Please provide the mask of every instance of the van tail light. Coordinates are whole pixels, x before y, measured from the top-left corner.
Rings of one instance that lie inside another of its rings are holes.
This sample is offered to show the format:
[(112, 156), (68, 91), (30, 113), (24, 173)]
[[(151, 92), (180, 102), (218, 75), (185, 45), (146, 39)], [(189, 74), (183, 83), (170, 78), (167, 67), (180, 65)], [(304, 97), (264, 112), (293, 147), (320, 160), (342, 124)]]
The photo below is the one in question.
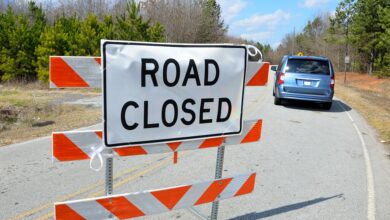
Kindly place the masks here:
[(284, 73), (280, 73), (278, 78), (277, 82), (279, 85), (284, 84), (285, 74)]
[(334, 74), (331, 78), (330, 88), (333, 89), (334, 89), (335, 85), (335, 79)]

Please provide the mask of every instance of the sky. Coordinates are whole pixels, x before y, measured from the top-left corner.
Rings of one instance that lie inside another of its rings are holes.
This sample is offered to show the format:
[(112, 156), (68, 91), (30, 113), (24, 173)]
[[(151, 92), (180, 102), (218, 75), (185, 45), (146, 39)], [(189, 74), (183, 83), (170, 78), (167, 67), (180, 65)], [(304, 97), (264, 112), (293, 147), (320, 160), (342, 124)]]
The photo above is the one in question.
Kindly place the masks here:
[(222, 13), (222, 17), (229, 28), (227, 33), (232, 36), (241, 37), (248, 40), (252, 40), (264, 44), (269, 44), (275, 49), (281, 42), (285, 35), (294, 31), (300, 32), (310, 19), (311, 20), (317, 15), (328, 13), (334, 14), (336, 8), (340, 0), (270, 0), (266, 1), (262, 0), (217, 0), (221, 7)]

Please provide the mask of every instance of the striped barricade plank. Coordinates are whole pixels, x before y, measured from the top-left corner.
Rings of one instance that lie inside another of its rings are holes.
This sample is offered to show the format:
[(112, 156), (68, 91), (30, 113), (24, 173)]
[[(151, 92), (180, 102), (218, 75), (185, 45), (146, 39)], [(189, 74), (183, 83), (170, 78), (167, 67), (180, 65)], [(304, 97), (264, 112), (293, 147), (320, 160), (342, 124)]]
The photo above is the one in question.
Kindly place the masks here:
[(50, 56), (50, 68), (49, 72), (50, 78), (50, 88), (100, 88), (102, 79), (101, 66), (101, 57), (93, 57), (71, 56)]
[(111, 217), (121, 219), (126, 219), (143, 216), (162, 213), (170, 211), (194, 206), (234, 197), (251, 193), (254, 189), (256, 173), (252, 173), (229, 178), (224, 178), (205, 182), (162, 189), (104, 197), (73, 201), (64, 202), (55, 204), (55, 216), (57, 220), (74, 219), (106, 219)]
[[(50, 88), (100, 88), (102, 84), (101, 59), (100, 57), (67, 56), (50, 56)], [(265, 86), (268, 80), (269, 66), (269, 62), (248, 62), (247, 70), (245, 78), (245, 86)]]
[[(182, 151), (216, 147), (224, 145), (235, 145), (259, 141), (261, 136), (262, 120), (248, 120), (243, 122), (243, 130), (240, 135), (224, 137), (219, 137), (186, 141), (178, 142), (152, 144), (141, 146), (126, 146), (119, 148), (114, 148), (113, 150), (115, 155), (120, 157), (129, 156), (151, 154)], [(52, 133), (53, 155), (54, 160), (61, 161), (67, 161), (84, 160), (89, 159), (95, 155), (98, 148), (102, 146), (103, 142), (102, 137), (102, 131), (70, 131), (68, 132), (56, 132)]]
[(248, 62), (247, 70), (245, 78), (246, 83), (244, 84), (247, 86), (264, 86), (268, 83), (268, 79), (270, 64), (269, 62)]

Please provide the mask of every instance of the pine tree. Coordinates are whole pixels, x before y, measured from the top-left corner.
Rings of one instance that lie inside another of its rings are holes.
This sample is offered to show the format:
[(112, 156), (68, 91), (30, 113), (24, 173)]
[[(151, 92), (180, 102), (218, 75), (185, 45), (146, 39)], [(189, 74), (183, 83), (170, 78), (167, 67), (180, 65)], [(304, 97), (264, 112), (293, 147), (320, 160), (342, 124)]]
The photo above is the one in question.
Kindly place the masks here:
[(15, 27), (16, 20), (15, 22), (15, 16), (13, 12), (11, 7), (8, 7), (7, 11), (5, 14), (1, 14), (0, 17), (0, 78), (1, 76), (0, 81), (5, 73), (9, 73), (12, 72), (13, 64), (13, 59), (10, 59), (10, 43), (9, 38), (11, 34), (11, 30)]
[(127, 3), (127, 9), (126, 13), (116, 17), (116, 22), (114, 22), (112, 17), (108, 15), (104, 17), (103, 21), (99, 20), (95, 14), (89, 14), (83, 21), (75, 16), (67, 17), (64, 15), (55, 22), (53, 26), (47, 27), (40, 37), (41, 44), (36, 48), (35, 53), (37, 57), (37, 69), (39, 81), (48, 82), (49, 78), (49, 55), (56, 55), (89, 56), (96, 56), (100, 55), (100, 39), (107, 39), (131, 40), (140, 41), (152, 41), (159, 42), (164, 41), (164, 28), (158, 23), (152, 25), (150, 20), (144, 20), (139, 14), (139, 6), (133, 1)]
[(5, 15), (2, 15), (0, 24), (2, 31), (1, 38), (2, 44), (0, 60), (1, 81), (19, 80), (23, 80), (25, 81), (35, 79), (36, 77), (35, 67), (36, 63), (36, 58), (34, 54), (35, 48), (39, 43), (39, 37), (46, 24), (44, 12), (41, 7), (36, 6), (34, 2), (29, 2), (28, 7), (28, 14), (15, 15), (10, 7)]
[(371, 74), (376, 68), (381, 69), (386, 66), (386, 58), (390, 52), (390, 48), (387, 40), (389, 26), (388, 13), (390, 6), (390, 1), (386, 0), (343, 0), (339, 5), (336, 11), (336, 18), (333, 20), (340, 24), (346, 26), (350, 25), (350, 39), (354, 46), (358, 48), (359, 52), (368, 60), (368, 73)]
[(203, 0), (202, 3), (203, 10), (203, 14), (201, 24), (198, 31), (197, 36), (196, 42), (201, 43), (205, 43), (220, 42), (224, 36), (227, 30), (225, 26), (224, 22), (221, 17), (221, 12), (220, 5), (214, 0)]
[(159, 42), (164, 41), (164, 28), (158, 23), (152, 25), (150, 19), (144, 20), (140, 14), (140, 6), (133, 0), (126, 3), (126, 11), (122, 14), (117, 17), (117, 22), (114, 28), (115, 32), (114, 38), (122, 40), (147, 41), (155, 41)]
[(77, 54), (82, 54), (85, 56), (89, 56), (93, 55), (96, 56), (100, 55), (100, 39), (104, 38), (105, 37), (102, 28), (103, 25), (98, 20), (95, 14), (89, 14), (83, 22), (81, 22), (80, 30), (75, 36), (75, 41), (78, 47), (78, 51)]
[(41, 44), (36, 48), (35, 53), (37, 60), (36, 71), (38, 74), (39, 81), (48, 82), (49, 76), (48, 67), (49, 69), (49, 55), (82, 55), (83, 50), (80, 49), (77, 44), (76, 36), (80, 29), (81, 24), (79, 20), (75, 16), (69, 17), (62, 16), (57, 20), (53, 26), (48, 26), (45, 30), (40, 37)]

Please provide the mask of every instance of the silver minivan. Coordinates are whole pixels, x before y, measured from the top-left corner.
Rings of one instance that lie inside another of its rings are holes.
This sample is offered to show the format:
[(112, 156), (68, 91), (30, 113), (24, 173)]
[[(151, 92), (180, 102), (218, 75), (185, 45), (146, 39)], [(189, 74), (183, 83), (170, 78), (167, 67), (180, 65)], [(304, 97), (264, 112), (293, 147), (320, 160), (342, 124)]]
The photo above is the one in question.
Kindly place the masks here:
[(280, 105), (284, 99), (311, 101), (321, 103), (326, 110), (331, 108), (334, 91), (335, 79), (334, 70), (330, 60), (326, 57), (308, 56), (288, 56), (284, 56), (277, 68), (276, 67), (270, 68), (275, 71), (276, 71), (273, 92), (275, 105)]

